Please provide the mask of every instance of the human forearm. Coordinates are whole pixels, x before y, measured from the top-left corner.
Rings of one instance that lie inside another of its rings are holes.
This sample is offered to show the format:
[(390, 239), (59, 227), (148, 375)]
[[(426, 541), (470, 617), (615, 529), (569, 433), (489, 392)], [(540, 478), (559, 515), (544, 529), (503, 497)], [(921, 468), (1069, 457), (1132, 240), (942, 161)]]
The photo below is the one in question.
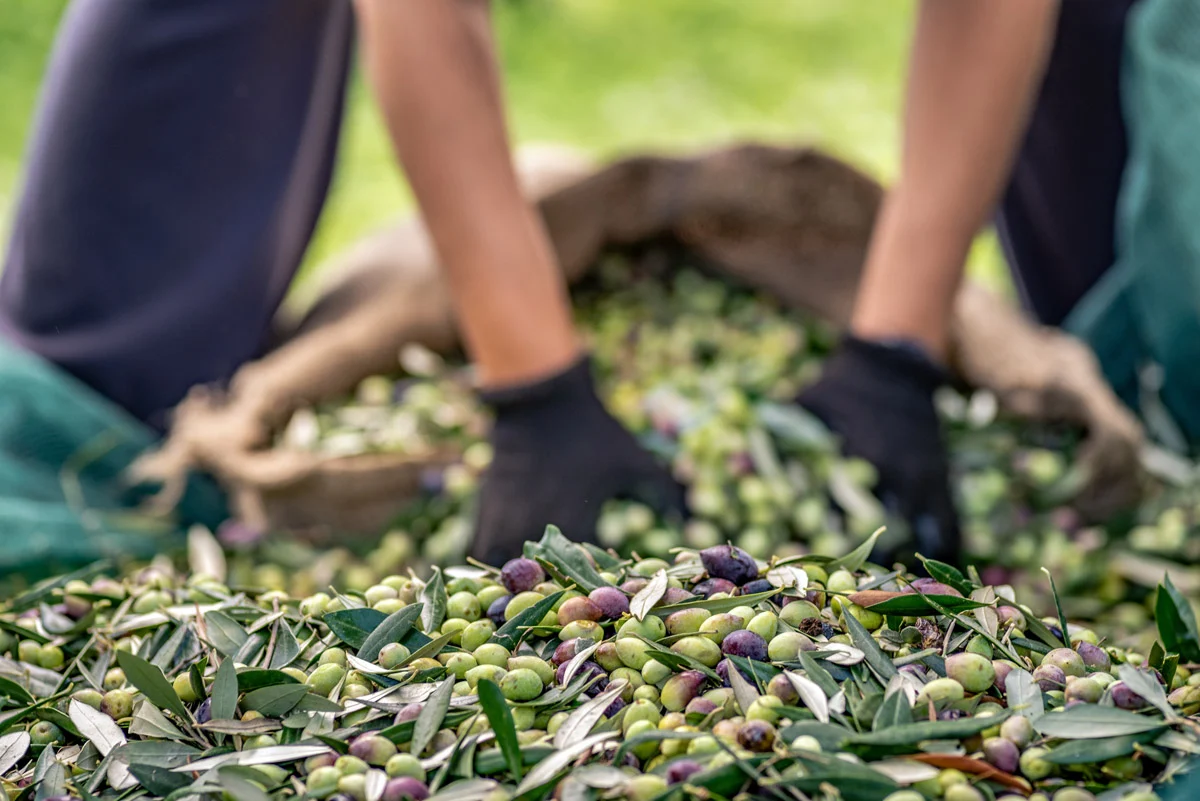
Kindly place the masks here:
[(948, 322), (970, 244), (992, 210), (1006, 179), (1035, 95), (1052, 38), (1058, 3), (1054, 0), (922, 0), (913, 45), (904, 121), (904, 139), (900, 178), (886, 200), (874, 233), (852, 322), (854, 332), (868, 339), (899, 338), (919, 341), (936, 357), (945, 358)]
[(411, 184), (449, 280), (461, 331), (485, 385), (503, 385), (536, 379), (567, 367), (579, 351), (563, 283), (542, 224), (522, 197), (511, 162), (492, 44), (486, 33), (485, 4), (478, 0), (358, 0), (366, 64), (397, 152)]

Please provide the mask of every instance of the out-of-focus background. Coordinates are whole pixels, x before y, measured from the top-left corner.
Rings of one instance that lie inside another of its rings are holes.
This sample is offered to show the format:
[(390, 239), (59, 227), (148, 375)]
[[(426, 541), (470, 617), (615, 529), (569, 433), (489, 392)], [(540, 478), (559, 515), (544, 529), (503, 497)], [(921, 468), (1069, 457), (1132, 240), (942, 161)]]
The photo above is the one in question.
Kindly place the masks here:
[[(887, 180), (895, 173), (904, 59), (914, 3), (910, 0), (864, 5), (811, 0), (654, 0), (500, 0), (494, 4), (506, 75), (511, 125), (518, 142), (558, 142), (581, 147), (601, 157), (644, 148), (695, 148), (742, 138), (814, 143)], [(350, 93), (341, 158), (332, 194), (306, 262), (306, 270), (411, 205), (393, 160), (382, 123), (359, 74)], [(65, 0), (3, 0), (0, 9), (0, 243), (6, 242), (39, 87)], [(1000, 289), (1006, 285), (1004, 270), (994, 247), (986, 237), (973, 257), (972, 271)]]

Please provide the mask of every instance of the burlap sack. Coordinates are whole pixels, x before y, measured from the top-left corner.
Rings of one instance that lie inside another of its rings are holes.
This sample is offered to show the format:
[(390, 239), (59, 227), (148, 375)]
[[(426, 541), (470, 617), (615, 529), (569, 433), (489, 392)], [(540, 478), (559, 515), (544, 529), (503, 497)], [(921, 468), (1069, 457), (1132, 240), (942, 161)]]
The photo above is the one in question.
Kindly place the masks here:
[[(136, 467), (138, 475), (165, 481), (170, 489), (190, 469), (208, 470), (229, 489), (238, 514), (252, 524), (313, 534), (347, 532), (377, 533), (415, 493), (421, 468), (453, 456), (432, 453), (416, 459), (382, 456), (331, 458), (268, 447), (296, 407), (345, 396), (365, 376), (395, 369), (400, 348), (414, 342), (445, 353), (458, 345), (449, 297), (423, 227), (414, 219), (367, 238), (339, 257), (326, 273), (332, 277), (285, 344), (260, 361), (244, 366), (224, 397), (199, 387), (179, 406), (168, 442)], [(594, 172), (567, 152), (538, 150), (518, 160), (519, 170), (543, 217), (568, 280), (576, 283), (608, 248), (681, 247), (733, 281), (776, 294), (785, 304), (846, 324), (882, 190), (876, 182), (842, 162), (814, 150), (744, 145), (682, 158), (651, 156), (626, 157)], [(1077, 504), (1086, 517), (1101, 518), (1137, 500), (1141, 489), (1141, 427), (1105, 384), (1090, 351), (1066, 334), (1035, 325), (1001, 299), (968, 282), (959, 297), (952, 326), (953, 369), (966, 385), (993, 390), (1004, 410), (1029, 420), (1071, 424), (1087, 432), (1081, 460), (1089, 478)]]

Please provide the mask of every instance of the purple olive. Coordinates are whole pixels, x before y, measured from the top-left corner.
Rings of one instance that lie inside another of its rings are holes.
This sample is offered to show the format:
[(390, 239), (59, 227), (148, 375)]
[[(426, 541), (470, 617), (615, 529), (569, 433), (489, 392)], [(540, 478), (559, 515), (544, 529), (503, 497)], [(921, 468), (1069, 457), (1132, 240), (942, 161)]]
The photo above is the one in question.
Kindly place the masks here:
[(691, 593), (681, 588), (672, 587), (668, 587), (665, 592), (662, 601), (662, 605), (672, 605), (694, 600), (695, 596)]
[(550, 660), (555, 666), (560, 666), (567, 662), (576, 655), (580, 641), (579, 637), (560, 643), (556, 648)]
[(731, 545), (719, 545), (700, 551), (700, 557), (705, 569), (711, 577), (725, 579), (738, 585), (744, 584), (758, 577), (758, 567), (755, 561), (746, 551)]
[(685, 708), (685, 713), (695, 713), (707, 716), (719, 708), (716, 704), (703, 697), (692, 698)]
[[(723, 686), (727, 687), (731, 686), (729, 675), (729, 671), (733, 666), (729, 659), (722, 659), (715, 668), (715, 671), (723, 682)], [(747, 681), (753, 682), (754, 678), (741, 668), (736, 668)]]
[(1066, 675), (1062, 669), (1053, 665), (1041, 664), (1033, 672), (1033, 679), (1043, 691), (1047, 692), (1055, 690), (1062, 690), (1065, 685)]
[(544, 571), (536, 561), (520, 557), (509, 561), (502, 567), (500, 581), (510, 593), (515, 594), (532, 590), (545, 579)]
[(1144, 698), (1135, 692), (1122, 681), (1118, 681), (1111, 684), (1109, 688), (1114, 705), (1121, 709), (1130, 710), (1137, 710), (1146, 706), (1146, 702)]
[(199, 705), (195, 712), (195, 716), (197, 723), (203, 724), (211, 721), (211, 698), (205, 698)]
[(423, 801), (430, 796), (426, 784), (414, 778), (406, 776), (402, 776), (388, 780), (381, 797), (381, 801)]
[(574, 597), (564, 602), (557, 613), (557, 621), (561, 627), (575, 621), (582, 620), (594, 622), (601, 620), (604, 616), (603, 610), (587, 597)]
[(968, 716), (966, 712), (960, 709), (948, 708), (937, 713), (938, 720), (947, 721), (958, 720)]
[(589, 594), (589, 598), (602, 612), (604, 619), (615, 620), (629, 612), (629, 599), (622, 591), (614, 587), (598, 587)]
[(732, 632), (724, 638), (721, 644), (721, 651), (727, 655), (738, 656), (757, 661), (768, 661), (768, 645), (764, 638), (750, 630), (740, 629)]
[(395, 724), (416, 720), (419, 716), (422, 710), (422, 705), (418, 703), (410, 703), (401, 708), (396, 715)]
[(703, 596), (706, 598), (718, 592), (723, 592), (732, 594), (736, 591), (737, 587), (733, 582), (720, 578), (711, 578), (694, 585), (693, 590), (695, 594)]
[(505, 616), (505, 611), (509, 602), (513, 596), (511, 595), (505, 595), (496, 599), (488, 608), (485, 615), (498, 627), (503, 626), (506, 621)]
[(767, 579), (757, 579), (746, 583), (741, 587), (740, 594), (747, 595), (770, 591), (775, 588)]
[(1087, 642), (1080, 641), (1076, 646), (1076, 650), (1082, 659), (1086, 667), (1091, 670), (1106, 672), (1111, 668), (1111, 660), (1107, 652), (1102, 648)]
[(695, 761), (690, 759), (680, 759), (670, 764), (667, 769), (666, 774), (667, 783), (672, 785), (682, 783), (695, 774), (702, 770), (701, 765)]
[(1001, 771), (1011, 774), (1016, 772), (1019, 766), (1020, 751), (1014, 743), (1002, 737), (991, 737), (984, 740), (983, 745), (983, 751), (985, 760)]
[(1003, 690), (1006, 686), (1006, 680), (1011, 671), (1017, 667), (1014, 664), (1005, 660), (993, 660), (992, 665), (996, 675), (995, 685)]
[(627, 580), (620, 585), (620, 590), (630, 596), (635, 595), (648, 585), (649, 580), (641, 577), (636, 577)]
[(604, 716), (610, 718), (614, 716), (623, 709), (626, 705), (622, 698), (618, 696), (612, 702), (604, 711)]
[(949, 586), (941, 583), (931, 578), (918, 578), (902, 590), (906, 593), (918, 593), (928, 595), (948, 595), (962, 597), (960, 592)]

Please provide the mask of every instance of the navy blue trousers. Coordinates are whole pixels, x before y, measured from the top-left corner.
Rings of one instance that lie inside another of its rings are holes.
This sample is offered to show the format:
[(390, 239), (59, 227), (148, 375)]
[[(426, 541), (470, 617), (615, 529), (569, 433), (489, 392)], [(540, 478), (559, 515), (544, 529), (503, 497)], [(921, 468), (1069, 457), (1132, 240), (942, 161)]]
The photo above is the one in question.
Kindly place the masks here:
[(27, 175), (0, 284), (0, 333), (61, 366), (152, 425), (163, 427), (167, 412), (194, 384), (223, 381), (264, 350), (272, 319), (300, 263), (324, 201), (332, 172), (353, 41), (353, 15), (350, 0), (74, 0), (62, 21), (46, 77), (27, 161)]
[[(273, 317), (299, 265), (326, 196), (336, 149), (353, 38), (353, 15), (349, 0), (74, 0), (62, 24), (46, 79), (10, 247), (0, 281), (0, 333), (67, 370), (153, 426), (164, 427), (169, 409), (195, 384), (221, 382), (264, 350)], [(1125, 13), (1133, 0), (1065, 0), (1051, 66), (1000, 213), (1000, 232), (1026, 302), (1045, 323), (1057, 323), (1112, 262), (1113, 209), (1125, 152), (1117, 79)]]

